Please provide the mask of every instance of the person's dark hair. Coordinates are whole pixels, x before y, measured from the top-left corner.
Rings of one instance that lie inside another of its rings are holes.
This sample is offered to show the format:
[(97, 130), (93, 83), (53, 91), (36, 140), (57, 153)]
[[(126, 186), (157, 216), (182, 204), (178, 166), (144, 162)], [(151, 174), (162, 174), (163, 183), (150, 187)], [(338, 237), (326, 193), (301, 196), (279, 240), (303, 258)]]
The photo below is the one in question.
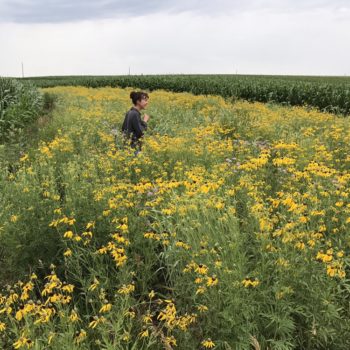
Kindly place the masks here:
[(149, 97), (147, 93), (145, 92), (140, 91), (138, 92), (133, 91), (130, 93), (130, 97), (134, 105), (136, 105), (138, 100), (139, 102), (142, 99), (146, 98), (148, 99)]

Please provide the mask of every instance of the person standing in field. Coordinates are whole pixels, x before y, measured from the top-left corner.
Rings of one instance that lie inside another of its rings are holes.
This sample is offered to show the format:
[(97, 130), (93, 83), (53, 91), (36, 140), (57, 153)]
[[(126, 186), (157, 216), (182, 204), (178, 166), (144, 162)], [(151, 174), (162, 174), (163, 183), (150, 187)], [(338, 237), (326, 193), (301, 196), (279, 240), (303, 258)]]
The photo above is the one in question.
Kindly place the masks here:
[(132, 91), (130, 95), (133, 105), (130, 110), (126, 113), (124, 121), (122, 127), (122, 131), (124, 138), (125, 142), (130, 141), (131, 148), (135, 149), (135, 156), (141, 151), (142, 145), (142, 139), (144, 132), (147, 128), (147, 124), (150, 118), (149, 115), (145, 114), (142, 121), (141, 116), (141, 111), (147, 107), (149, 97), (147, 93), (142, 91), (138, 92)]

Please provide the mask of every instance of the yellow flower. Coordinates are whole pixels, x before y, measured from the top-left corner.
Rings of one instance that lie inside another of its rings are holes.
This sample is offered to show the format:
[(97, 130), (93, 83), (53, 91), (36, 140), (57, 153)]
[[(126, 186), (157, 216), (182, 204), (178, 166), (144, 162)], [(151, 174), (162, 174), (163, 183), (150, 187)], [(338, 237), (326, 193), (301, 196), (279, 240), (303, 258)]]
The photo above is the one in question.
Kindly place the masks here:
[(346, 274), (347, 273), (343, 270), (338, 270), (338, 274), (339, 278), (343, 279), (344, 277), (345, 279)]
[(112, 247), (110, 253), (115, 261), (117, 266), (121, 266), (125, 264), (127, 259), (124, 248), (118, 248)]
[(221, 209), (225, 207), (225, 204), (221, 202), (217, 202), (215, 205), (216, 210), (217, 209)]
[(242, 285), (247, 288), (251, 286), (252, 287), (256, 287), (260, 283), (258, 279), (253, 280), (249, 279), (245, 278), (247, 279), (245, 279), (240, 283), (244, 284)]
[(316, 258), (318, 260), (320, 260), (324, 262), (328, 262), (332, 261), (333, 257), (331, 254), (325, 254), (322, 252), (318, 252)]
[(55, 208), (53, 212), (56, 214), (61, 214), (62, 210), (61, 208), (56, 208), (56, 210)]
[(65, 238), (72, 239), (74, 234), (73, 233), (72, 231), (67, 231), (65, 232), (63, 237)]
[(216, 276), (211, 276), (213, 277), (207, 277), (207, 282), (206, 284), (208, 287), (217, 285), (218, 284), (218, 280)]
[(64, 253), (63, 255), (67, 257), (70, 257), (72, 254), (72, 250), (68, 248)]
[(222, 261), (218, 260), (216, 261), (215, 262), (215, 266), (219, 268), (220, 267), (222, 267)]
[(95, 227), (95, 222), (93, 221), (94, 222), (90, 222), (86, 225), (86, 229), (88, 229), (92, 227), (92, 228)]
[(99, 249), (98, 250), (97, 252), (102, 255), (102, 254), (106, 254), (108, 250), (107, 247), (103, 247)]
[(129, 294), (135, 290), (135, 286), (132, 282), (132, 284), (126, 285), (124, 284), (118, 291), (119, 294), (123, 294), (125, 295)]
[(69, 318), (71, 322), (75, 322), (81, 319), (79, 317), (75, 310), (72, 310), (71, 314), (70, 314)]
[(79, 334), (78, 335), (75, 339), (75, 342), (78, 343), (82, 342), (87, 336), (87, 334), (85, 330), (83, 329), (81, 329)]
[(165, 339), (165, 343), (170, 346), (177, 346), (177, 344), (176, 340), (174, 336), (167, 336)]
[(50, 331), (48, 338), (48, 344), (50, 345), (51, 344), (53, 339), (55, 335), (55, 333), (51, 332)]
[(89, 328), (90, 328), (94, 329), (98, 324), (102, 323), (106, 320), (103, 316), (99, 317), (98, 316), (94, 316), (93, 322), (92, 320), (89, 324)]
[(128, 341), (130, 338), (130, 333), (128, 332), (124, 332), (122, 339), (124, 341)]
[(23, 336), (19, 338), (13, 345), (15, 349), (19, 349), (24, 347), (29, 348), (31, 348), (34, 344), (32, 340), (26, 337)]
[(185, 250), (189, 250), (191, 248), (190, 245), (187, 244), (180, 240), (174, 244), (178, 247), (181, 247), (185, 249)]
[(336, 274), (336, 268), (334, 266), (330, 265), (328, 265), (327, 268), (327, 273), (330, 277), (334, 277)]
[(28, 158), (29, 160), (29, 158), (28, 154), (24, 154), (19, 160), (22, 162), (26, 161)]
[(16, 320), (21, 321), (24, 315), (23, 311), (22, 310), (18, 310), (15, 315)]
[(198, 311), (203, 312), (204, 312), (208, 311), (208, 307), (204, 305), (198, 305), (197, 307)]
[(204, 348), (211, 348), (215, 347), (215, 343), (209, 338), (207, 339), (202, 341), (202, 343), (201, 343)]
[(197, 289), (196, 294), (196, 295), (199, 294), (204, 294), (205, 290), (206, 292), (206, 287), (202, 286), (201, 286)]
[(305, 243), (303, 242), (297, 242), (295, 245), (295, 247), (301, 250), (304, 250), (305, 248)]
[(5, 323), (1, 322), (0, 323), (0, 332), (4, 331), (6, 328), (6, 327)]
[(108, 303), (104, 304), (100, 309), (99, 312), (102, 313), (109, 312), (111, 310), (112, 306), (112, 304)]
[(152, 323), (152, 315), (148, 313), (144, 315), (143, 314), (142, 321), (147, 324), (148, 323)]
[(305, 223), (309, 221), (308, 217), (304, 216), (301, 216), (299, 219), (299, 220), (301, 223)]
[(119, 243), (123, 244), (128, 245), (130, 244), (129, 240), (124, 237), (121, 233), (117, 233), (111, 236)]
[(164, 209), (162, 209), (161, 212), (165, 215), (170, 215), (174, 212), (170, 209), (166, 208)]
[(208, 267), (207, 266), (203, 264), (199, 264), (195, 269), (195, 273), (196, 272), (203, 275), (207, 274), (208, 270)]
[(20, 216), (14, 215), (13, 214), (10, 218), (10, 221), (13, 222), (17, 222), (19, 217)]
[(66, 284), (68, 285), (64, 285), (62, 288), (62, 291), (64, 291), (68, 293), (72, 293), (74, 289), (74, 285), (70, 284)]
[(90, 291), (92, 291), (96, 289), (99, 284), (99, 282), (95, 277), (94, 279), (94, 283), (92, 283), (88, 289)]
[(128, 310), (124, 313), (124, 316), (129, 316), (131, 318), (135, 318), (136, 314), (134, 310), (132, 308), (128, 308), (130, 309)]
[(340, 258), (344, 256), (344, 252), (343, 251), (339, 251), (337, 254), (337, 258), (338, 257)]
[(124, 224), (117, 226), (117, 228), (125, 232), (128, 231), (128, 226), (125, 222)]
[(73, 226), (76, 221), (74, 218), (73, 219), (69, 219), (67, 223), (72, 226), (72, 224)]
[(170, 301), (165, 300), (166, 303), (167, 301), (167, 305), (165, 309), (160, 312), (157, 318), (158, 319), (161, 321), (165, 321), (168, 328), (172, 328), (175, 326), (176, 320), (176, 309), (175, 304)]
[(140, 333), (140, 337), (142, 338), (147, 337), (149, 336), (149, 332), (147, 328), (146, 330), (145, 330)]

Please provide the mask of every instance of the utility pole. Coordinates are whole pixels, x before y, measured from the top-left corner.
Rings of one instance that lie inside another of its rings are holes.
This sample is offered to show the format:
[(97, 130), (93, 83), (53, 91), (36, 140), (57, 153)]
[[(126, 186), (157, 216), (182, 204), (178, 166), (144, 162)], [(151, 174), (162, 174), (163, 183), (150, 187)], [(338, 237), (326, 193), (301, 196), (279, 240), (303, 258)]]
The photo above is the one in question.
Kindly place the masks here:
[(21, 63), (22, 67), (22, 78), (24, 78), (24, 67), (23, 62)]

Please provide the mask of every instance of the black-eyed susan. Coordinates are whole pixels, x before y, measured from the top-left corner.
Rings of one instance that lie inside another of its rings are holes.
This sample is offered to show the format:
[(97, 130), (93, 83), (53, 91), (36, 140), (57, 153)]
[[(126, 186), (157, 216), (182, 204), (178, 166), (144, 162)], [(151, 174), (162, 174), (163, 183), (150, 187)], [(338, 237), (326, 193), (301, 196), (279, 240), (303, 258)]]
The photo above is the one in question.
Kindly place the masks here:
[(210, 339), (212, 338), (210, 338), (203, 340), (201, 343), (201, 344), (204, 348), (208, 348), (210, 349), (215, 347), (215, 343)]

